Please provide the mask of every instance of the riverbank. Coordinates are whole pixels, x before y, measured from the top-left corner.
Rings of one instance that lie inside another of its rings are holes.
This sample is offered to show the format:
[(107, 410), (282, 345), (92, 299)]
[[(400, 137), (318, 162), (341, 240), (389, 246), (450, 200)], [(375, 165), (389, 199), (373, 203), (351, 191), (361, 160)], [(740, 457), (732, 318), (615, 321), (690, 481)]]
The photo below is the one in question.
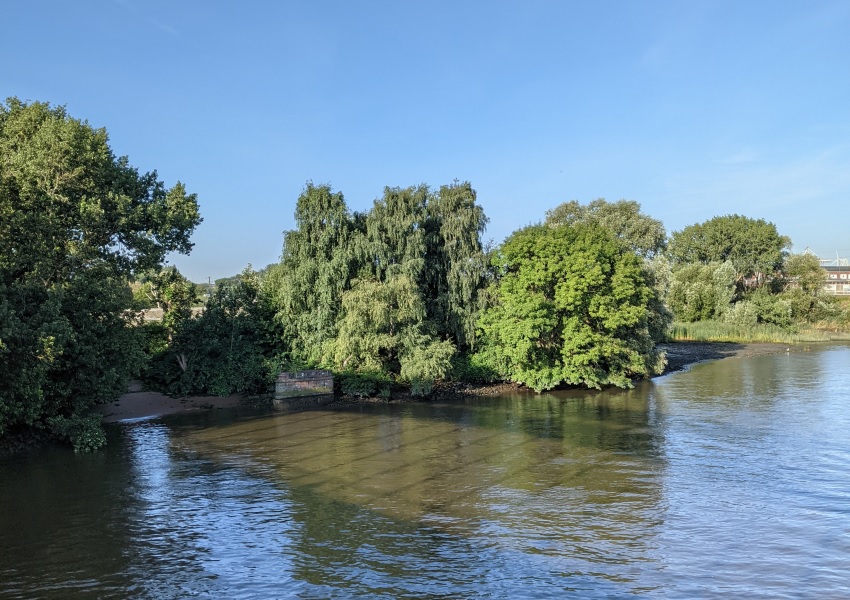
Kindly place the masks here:
[(667, 353), (667, 365), (662, 375), (682, 370), (693, 364), (710, 360), (716, 360), (728, 358), (745, 358), (757, 356), (790, 352), (809, 351), (809, 344), (793, 345), (763, 342), (752, 343), (714, 342), (671, 342), (658, 346)]
[[(254, 404), (258, 401), (238, 395), (223, 397), (209, 396), (173, 398), (160, 393), (143, 390), (140, 385), (136, 384), (127, 393), (111, 403), (99, 406), (97, 410), (102, 414), (104, 423), (108, 423), (157, 417), (179, 413), (188, 413), (203, 410), (223, 409)], [(709, 360), (732, 358), (741, 358), (792, 351), (803, 351), (808, 346), (790, 346), (772, 343), (753, 343), (749, 344), (706, 342), (676, 342), (661, 345), (662, 349), (667, 353), (667, 365), (663, 374), (682, 370), (693, 364)], [(533, 393), (523, 386), (510, 383), (487, 385), (476, 385), (450, 382), (436, 386), (430, 400), (450, 399), (461, 395), (492, 396), (514, 393)], [(339, 396), (328, 407), (378, 402), (383, 403), (388, 400)], [(392, 397), (391, 402), (404, 402), (422, 400), (405, 394)]]
[(102, 414), (104, 423), (110, 423), (158, 417), (173, 414), (194, 412), (204, 410), (233, 408), (244, 405), (249, 404), (250, 400), (241, 395), (235, 394), (224, 397), (210, 396), (194, 396), (178, 398), (174, 398), (161, 393), (144, 390), (139, 382), (132, 382), (128, 392), (113, 402), (96, 407), (96, 410)]

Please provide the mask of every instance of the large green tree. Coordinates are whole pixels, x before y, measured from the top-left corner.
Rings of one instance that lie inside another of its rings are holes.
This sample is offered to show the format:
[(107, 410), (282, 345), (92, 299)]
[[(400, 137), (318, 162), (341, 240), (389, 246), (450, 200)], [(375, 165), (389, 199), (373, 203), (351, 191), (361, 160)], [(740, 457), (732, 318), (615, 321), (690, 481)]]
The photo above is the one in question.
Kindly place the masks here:
[(677, 265), (721, 263), (729, 261), (735, 269), (737, 286), (742, 290), (746, 279), (752, 278), (752, 284), (759, 286), (780, 271), (792, 240), (779, 234), (774, 224), (761, 219), (754, 219), (735, 214), (715, 217), (703, 223), (691, 225), (673, 234), (667, 251)]
[(666, 232), (662, 222), (643, 213), (638, 202), (631, 200), (621, 200), (612, 203), (600, 198), (584, 205), (574, 200), (563, 203), (546, 213), (545, 224), (550, 226), (573, 225), (593, 223), (606, 229), (636, 253), (645, 258), (651, 258), (662, 252), (666, 246)]
[[(273, 299), (285, 342), (291, 345), (291, 364), (322, 365), (358, 372), (380, 372), (382, 376), (410, 381), (416, 391), (431, 387), (428, 382), (444, 374), (447, 357), (458, 347), (465, 349), (473, 346), (480, 293), (485, 281), (486, 265), (481, 236), (487, 221), (470, 184), (455, 182), (434, 192), (425, 185), (406, 187), (387, 187), (368, 212), (350, 214), (341, 195), (324, 186), (308, 185), (296, 206), (296, 229), (286, 232), (281, 263), (270, 269), (263, 283), (268, 296)], [(386, 344), (385, 323), (380, 319), (363, 316), (381, 306), (393, 306), (395, 301), (412, 295), (421, 311), (416, 313), (415, 326), (407, 325)], [(380, 342), (382, 350), (377, 354), (362, 349)], [(422, 341), (420, 350), (413, 351), (412, 339)], [(440, 359), (429, 362), (426, 350)]]
[(126, 282), (132, 274), (161, 267), (167, 253), (191, 251), (190, 234), (201, 221), (195, 194), (188, 194), (180, 182), (168, 190), (154, 172), (141, 174), (123, 157), (116, 157), (109, 146), (107, 132), (69, 116), (64, 108), (38, 102), (25, 103), (11, 97), (0, 108), (0, 314), (0, 434), (28, 427), (46, 428), (73, 441), (77, 448), (93, 447), (103, 442), (92, 419), (85, 416), (92, 405), (118, 396), (138, 364), (130, 321), (131, 294)]
[(493, 292), (494, 304), (482, 317), (483, 340), (481, 354), (485, 362), (506, 378), (541, 391), (562, 384), (584, 385), (597, 388), (606, 385), (629, 386), (631, 378), (657, 374), (663, 363), (649, 330), (650, 304), (656, 292), (639, 257), (607, 230), (595, 224), (558, 227), (533, 226), (518, 230), (507, 239), (494, 259), (498, 279)]
[(479, 294), (486, 282), (487, 262), (481, 237), (488, 221), (481, 206), (476, 203), (477, 195), (469, 182), (441, 186), (437, 194), (432, 195), (426, 210), (426, 267), (423, 290), (428, 314), (441, 337), (454, 340), (460, 350), (474, 346), (477, 317), (480, 309)]
[(644, 260), (644, 266), (657, 292), (650, 301), (649, 327), (654, 339), (659, 340), (665, 338), (671, 319), (671, 315), (665, 304), (670, 269), (669, 262), (664, 254), (666, 247), (666, 232), (662, 222), (643, 213), (638, 202), (631, 200), (620, 200), (612, 203), (600, 198), (584, 205), (574, 200), (564, 203), (546, 212), (545, 225), (552, 227), (571, 225), (593, 224), (606, 230)]
[(404, 188), (386, 188), (383, 197), (375, 202), (365, 219), (366, 241), (366, 255), (362, 263), (366, 272), (379, 281), (388, 281), (391, 276), (404, 275), (416, 283), (426, 310), (426, 318), (433, 326), (438, 337), (454, 341), (461, 349), (471, 346), (474, 340), (475, 326), (479, 305), (478, 295), (485, 282), (486, 262), (481, 239), (487, 220), (482, 209), (476, 202), (476, 193), (468, 182), (456, 183), (432, 192), (426, 185)]
[(291, 346), (291, 361), (298, 364), (322, 364), (329, 360), (331, 350), (329, 344), (337, 335), (342, 293), (349, 287), (357, 265), (355, 240), (357, 229), (341, 193), (332, 191), (329, 185), (316, 185), (308, 183), (296, 203), (295, 217), (296, 229), (285, 232), (281, 262), (270, 270), (263, 282), (265, 293), (271, 297), (277, 308), (277, 320), (282, 328), (284, 337)]

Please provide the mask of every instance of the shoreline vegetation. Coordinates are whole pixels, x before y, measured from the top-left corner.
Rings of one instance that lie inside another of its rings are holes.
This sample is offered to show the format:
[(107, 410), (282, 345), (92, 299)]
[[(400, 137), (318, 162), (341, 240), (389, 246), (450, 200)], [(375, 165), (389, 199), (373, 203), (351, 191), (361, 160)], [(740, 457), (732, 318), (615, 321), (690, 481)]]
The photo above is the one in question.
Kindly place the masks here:
[[(155, 391), (146, 389), (138, 382), (133, 381), (126, 393), (112, 401), (95, 407), (93, 412), (100, 414), (102, 423), (109, 424), (158, 419), (169, 415), (188, 414), (205, 411), (270, 406), (271, 394), (257, 395), (232, 394), (224, 396), (193, 395), (174, 397)], [(660, 377), (685, 370), (696, 364), (714, 360), (747, 358), (780, 353), (809, 351), (811, 345), (804, 343), (792, 344), (771, 342), (687, 341), (681, 340), (660, 344), (658, 348), (666, 353), (667, 363)], [(507, 394), (521, 394), (536, 395), (534, 391), (519, 384), (508, 382), (488, 384), (473, 384), (455, 381), (438, 382), (429, 397), (414, 396), (406, 389), (388, 398), (355, 396), (337, 392), (333, 401), (322, 408), (331, 410), (370, 404), (394, 404), (456, 400), (466, 397), (486, 397)], [(45, 431), (31, 430), (16, 436), (7, 436), (0, 444), (0, 457), (39, 447), (63, 444)], [(597, 390), (574, 387), (565, 389), (582, 389), (589, 394)], [(847, 339), (839, 336), (835, 341)], [(816, 344), (830, 341), (818, 340)]]
[(789, 330), (770, 324), (742, 325), (713, 321), (700, 321), (688, 323), (674, 322), (671, 327), (670, 338), (678, 342), (720, 342), (749, 344), (754, 343), (799, 344), (850, 341), (850, 332), (834, 328), (817, 328), (813, 327)]
[[(173, 398), (157, 392), (144, 390), (137, 384), (113, 402), (99, 406), (97, 410), (102, 414), (104, 424), (156, 418), (168, 415), (209, 410), (236, 408), (242, 406), (260, 406), (269, 404), (270, 396), (246, 396), (235, 394), (223, 397), (207, 396), (189, 396), (181, 398)], [(697, 363), (728, 358), (743, 358), (794, 351), (804, 351), (810, 348), (803, 345), (793, 346), (777, 343), (754, 342), (749, 343), (682, 341), (662, 344), (659, 348), (667, 353), (667, 364), (661, 376), (684, 370)], [(473, 384), (449, 381), (438, 383), (429, 397), (415, 396), (404, 390), (387, 399), (376, 397), (360, 397), (336, 392), (334, 401), (323, 407), (331, 409), (367, 404), (426, 402), (457, 399), (470, 396), (482, 397), (513, 393), (534, 395), (535, 391), (515, 383)]]
[[(123, 407), (128, 380), (139, 379), (149, 391), (129, 392), (139, 409), (128, 419), (241, 403), (243, 398), (265, 399), (277, 373), (316, 367), (334, 371), (341, 393), (407, 400), (511, 391), (623, 387), (701, 360), (765, 351), (748, 342), (787, 345), (846, 337), (850, 326), (850, 296), (840, 299), (826, 293), (826, 270), (813, 254), (791, 254), (791, 240), (768, 221), (739, 215), (718, 216), (671, 233), (634, 200), (566, 201), (546, 212), (541, 221), (519, 228), (497, 245), (483, 241), (488, 219), (469, 180), (438, 186), (386, 187), (366, 211), (351, 211), (341, 191), (308, 181), (295, 204), (294, 228), (284, 232), (280, 261), (200, 288), (164, 260), (172, 253), (189, 254), (193, 232), (202, 221), (198, 198), (179, 181), (170, 188), (153, 172), (142, 174), (110, 149), (106, 132), (69, 116), (64, 108), (10, 98), (0, 109), (0, 239), (7, 243), (0, 251), (0, 443), (31, 431), (67, 441), (78, 452), (95, 451), (107, 442), (101, 421)], [(666, 369), (662, 344), (673, 339), (727, 344), (671, 346)], [(844, 294), (843, 282), (828, 289)]]

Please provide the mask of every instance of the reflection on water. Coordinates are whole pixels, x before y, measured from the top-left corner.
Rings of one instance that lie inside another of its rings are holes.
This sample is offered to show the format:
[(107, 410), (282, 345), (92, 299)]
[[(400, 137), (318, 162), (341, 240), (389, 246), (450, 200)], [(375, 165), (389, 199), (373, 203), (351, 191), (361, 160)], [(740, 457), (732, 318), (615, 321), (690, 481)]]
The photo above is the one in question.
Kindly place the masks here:
[[(592, 401), (567, 402), (554, 397), (499, 398), (462, 404), (366, 407), (344, 412), (314, 411), (235, 424), (225, 429), (205, 429), (189, 432), (182, 441), (214, 456), (238, 457), (248, 470), (274, 471), (277, 480), (305, 510), (294, 517), (304, 524), (305, 537), (296, 536), (300, 557), (308, 557), (305, 574), (308, 581), (341, 584), (339, 564), (359, 564), (368, 550), (371, 582), (364, 593), (378, 583), (394, 597), (407, 594), (415, 596), (438, 581), (420, 580), (430, 571), (446, 589), (473, 589), (482, 575), (530, 592), (544, 580), (546, 587), (565, 574), (597, 573), (596, 577), (613, 582), (630, 582), (629, 569), (608, 569), (604, 566), (646, 562), (659, 516), (658, 471), (662, 466), (650, 440), (645, 401), (622, 394), (613, 397), (599, 396)], [(475, 574), (468, 557), (488, 555), (482, 573)]]
[(0, 462), (0, 598), (68, 596), (174, 598), (193, 596), (240, 598), (562, 597), (571, 591), (576, 597), (841, 597), (849, 594), (846, 566), (850, 561), (850, 419), (845, 400), (850, 384), (850, 348), (836, 347), (828, 350), (711, 363), (640, 385), (628, 392), (577, 393), (474, 399), (465, 402), (415, 405), (371, 405), (344, 410), (244, 416), (216, 413), (126, 425), (112, 429), (109, 450), (89, 457), (53, 450)]

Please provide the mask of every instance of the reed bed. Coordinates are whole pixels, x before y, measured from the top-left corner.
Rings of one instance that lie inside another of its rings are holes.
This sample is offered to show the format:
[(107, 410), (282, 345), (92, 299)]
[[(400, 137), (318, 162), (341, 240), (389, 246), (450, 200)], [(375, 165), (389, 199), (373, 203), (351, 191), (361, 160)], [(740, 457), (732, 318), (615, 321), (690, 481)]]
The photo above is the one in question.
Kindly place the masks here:
[(763, 324), (753, 325), (743, 325), (712, 321), (702, 321), (693, 323), (673, 322), (669, 336), (671, 341), (696, 341), (719, 342), (752, 343), (782, 343), (787, 344), (838, 341), (850, 341), (850, 332), (844, 331), (834, 331), (811, 328), (807, 329), (787, 330), (774, 325)]

